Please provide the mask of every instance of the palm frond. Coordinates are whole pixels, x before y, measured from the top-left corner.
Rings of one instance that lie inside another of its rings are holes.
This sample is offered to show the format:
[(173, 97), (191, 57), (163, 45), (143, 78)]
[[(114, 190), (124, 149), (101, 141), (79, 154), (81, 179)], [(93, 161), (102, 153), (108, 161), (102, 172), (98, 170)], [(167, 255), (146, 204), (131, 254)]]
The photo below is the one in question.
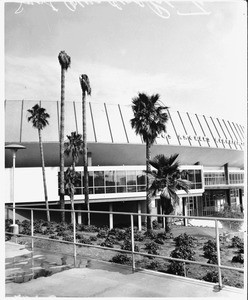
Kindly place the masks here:
[(80, 74), (79, 81), (80, 79), (81, 88), (84, 94), (86, 91), (88, 95), (91, 95), (91, 88), (89, 79), (87, 75), (86, 74), (82, 74), (81, 76)]
[(58, 59), (62, 69), (63, 69), (67, 70), (71, 65), (71, 59), (69, 55), (64, 51), (61, 51), (58, 56)]

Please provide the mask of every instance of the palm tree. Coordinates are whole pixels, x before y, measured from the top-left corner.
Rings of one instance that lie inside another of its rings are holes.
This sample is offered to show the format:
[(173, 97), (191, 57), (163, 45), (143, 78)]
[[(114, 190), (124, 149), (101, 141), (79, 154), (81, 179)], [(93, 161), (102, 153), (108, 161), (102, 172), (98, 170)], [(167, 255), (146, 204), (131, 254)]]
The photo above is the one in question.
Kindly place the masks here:
[(64, 144), (64, 148), (65, 148), (64, 152), (66, 156), (72, 156), (72, 165), (74, 172), (75, 170), (75, 166), (78, 161), (80, 153), (81, 154), (83, 154), (83, 146), (82, 135), (77, 133), (78, 132), (71, 132), (71, 135), (67, 135), (68, 141), (67, 140)]
[[(65, 173), (65, 193), (70, 197), (71, 205), (71, 209), (74, 210), (74, 202), (75, 186), (78, 181), (80, 181), (80, 173), (75, 171), (75, 169), (72, 165), (72, 167), (68, 167)], [(72, 212), (71, 215), (71, 222), (74, 223), (74, 212)]]
[(61, 51), (58, 56), (58, 58), (61, 68), (61, 100), (60, 131), (60, 181), (59, 179), (60, 185), (60, 207), (62, 211), (61, 210), (61, 221), (65, 223), (65, 211), (63, 211), (65, 209), (64, 194), (65, 196), (64, 181), (64, 113), (65, 91), (65, 72), (70, 66), (71, 62), (71, 58), (67, 55), (65, 51)]
[[(79, 78), (81, 86), (82, 92), (82, 117), (83, 137), (83, 152), (84, 172), (84, 191), (85, 201), (87, 208), (89, 212), (90, 207), (89, 206), (89, 201), (88, 172), (87, 150), (87, 138), (86, 119), (86, 93), (88, 94), (87, 95), (91, 95), (91, 88), (88, 76), (86, 74), (82, 74)], [(88, 212), (88, 216), (87, 224), (90, 225), (90, 213)]]
[(49, 123), (47, 119), (51, 116), (47, 113), (45, 108), (43, 108), (37, 104), (32, 107), (33, 108), (26, 111), (31, 114), (28, 118), (28, 122), (32, 122), (34, 128), (38, 129), (39, 142), (41, 159), (42, 170), (43, 178), (44, 193), (47, 212), (47, 221), (50, 222), (50, 217), (48, 201), (47, 189), (45, 171), (44, 153), (43, 149), (42, 136), (41, 132)]
[[(64, 148), (65, 148), (64, 152), (66, 156), (72, 156), (72, 168), (68, 168), (66, 172), (65, 173), (65, 188), (67, 192), (67, 193), (70, 197), (71, 203), (71, 209), (75, 210), (74, 209), (74, 189), (75, 185), (74, 184), (76, 179), (78, 180), (79, 173), (75, 171), (76, 162), (78, 162), (79, 156), (79, 155), (83, 153), (83, 145), (82, 136), (81, 134), (77, 134), (77, 132), (71, 132), (71, 135), (67, 135), (68, 140), (64, 144)], [(73, 222), (73, 218), (72, 216), (72, 220)], [(73, 217), (73, 212), (72, 215)]]
[[(179, 163), (180, 162), (176, 161), (178, 154), (171, 155), (170, 157), (166, 157), (162, 154), (161, 154), (154, 157), (149, 163), (154, 169), (149, 171), (148, 173), (152, 178), (152, 182), (149, 188), (149, 192), (152, 196), (156, 196), (157, 193), (160, 192), (160, 197), (163, 214), (168, 214), (172, 213), (176, 205), (179, 204), (179, 198), (177, 194), (177, 190), (181, 189), (188, 193), (191, 183), (190, 181), (181, 178), (182, 173), (179, 169)], [(168, 222), (168, 218), (166, 216), (165, 221), (165, 231), (168, 232), (169, 230)]]
[[(156, 94), (149, 97), (144, 93), (139, 93), (137, 97), (133, 98), (132, 103), (132, 109), (135, 117), (131, 119), (131, 125), (137, 135), (140, 135), (146, 144), (146, 172), (149, 173), (150, 169), (149, 161), (151, 158), (151, 147), (154, 143), (159, 134), (163, 134), (166, 130), (166, 126), (165, 125), (168, 120), (168, 114), (164, 111), (168, 108), (160, 105), (160, 95)], [(147, 213), (151, 215), (151, 197), (149, 193), (149, 186), (150, 186), (148, 173), (146, 179), (147, 180), (146, 189), (146, 201)], [(150, 216), (147, 216), (147, 230), (152, 230), (152, 221)]]

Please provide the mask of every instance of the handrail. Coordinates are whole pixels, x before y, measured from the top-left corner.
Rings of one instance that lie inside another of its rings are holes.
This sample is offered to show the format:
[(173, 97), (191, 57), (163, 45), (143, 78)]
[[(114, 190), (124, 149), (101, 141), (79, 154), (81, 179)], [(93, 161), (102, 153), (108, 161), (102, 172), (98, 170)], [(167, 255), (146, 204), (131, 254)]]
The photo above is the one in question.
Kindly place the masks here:
[[(236, 218), (210, 217), (188, 216), (157, 214), (138, 213), (106, 211), (99, 211), (67, 209), (53, 209), (49, 208), (48, 211), (55, 211), (59, 212), (64, 211), (73, 213), (73, 242), (61, 240), (56, 240), (44, 237), (34, 235), (34, 219), (33, 215), (34, 211), (47, 211), (47, 208), (31, 208), (19, 206), (15, 206), (15, 212), (18, 210), (29, 210), (31, 214), (30, 218), (31, 222), (31, 235), (26, 235), (7, 232), (5, 233), (16, 236), (28, 237), (32, 239), (31, 247), (33, 251), (34, 245), (34, 239), (48, 240), (56, 242), (71, 244), (73, 245), (73, 250), (74, 264), (76, 267), (76, 256), (77, 258), (76, 246), (78, 245), (86, 247), (91, 247), (106, 250), (119, 252), (131, 254), (132, 258), (132, 267), (133, 273), (135, 270), (135, 255), (147, 256), (151, 257), (160, 258), (167, 260), (176, 261), (185, 263), (205, 266), (217, 268), (218, 272), (219, 284), (219, 289), (222, 289), (223, 287), (221, 272), (222, 269), (226, 269), (244, 272), (244, 268), (239, 268), (227, 266), (221, 264), (219, 234), (218, 221), (225, 221), (244, 222), (244, 219)], [(166, 256), (151, 254), (140, 252), (135, 252), (134, 231), (134, 223), (133, 216), (141, 216), (166, 217), (180, 219), (189, 219), (210, 220), (215, 221), (215, 233), (217, 253), (217, 264), (213, 264), (205, 263), (197, 261), (193, 261), (185, 259), (175, 258)], [(131, 251), (120, 249), (104, 247), (105, 246), (86, 244), (80, 243), (76, 241), (76, 212), (94, 213), (98, 214), (125, 215), (130, 215), (131, 233)], [(13, 206), (7, 208), (14, 211)]]

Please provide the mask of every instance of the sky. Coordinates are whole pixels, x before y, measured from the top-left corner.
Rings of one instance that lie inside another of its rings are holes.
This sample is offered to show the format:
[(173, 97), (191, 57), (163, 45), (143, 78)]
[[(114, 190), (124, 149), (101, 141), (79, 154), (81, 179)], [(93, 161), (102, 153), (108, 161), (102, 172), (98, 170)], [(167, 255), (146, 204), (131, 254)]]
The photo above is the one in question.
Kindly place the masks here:
[(241, 123), (246, 123), (246, 104), (247, 60), (246, 55), (247, 43), (247, 22), (246, 2), (241, 0), (235, 1), (200, 1), (126, 2), (71, 2), (23, 3), (5, 3), (5, 100), (60, 100), (60, 67), (57, 54), (64, 49), (71, 58), (71, 67), (66, 73), (66, 101), (81, 101), (81, 90), (79, 82), (79, 75), (85, 72), (89, 77), (92, 89), (92, 96), (87, 99), (93, 102), (119, 103), (130, 105), (133, 98), (141, 91), (149, 95), (159, 93), (162, 102), (173, 110), (186, 111), (216, 117), (220, 117)]

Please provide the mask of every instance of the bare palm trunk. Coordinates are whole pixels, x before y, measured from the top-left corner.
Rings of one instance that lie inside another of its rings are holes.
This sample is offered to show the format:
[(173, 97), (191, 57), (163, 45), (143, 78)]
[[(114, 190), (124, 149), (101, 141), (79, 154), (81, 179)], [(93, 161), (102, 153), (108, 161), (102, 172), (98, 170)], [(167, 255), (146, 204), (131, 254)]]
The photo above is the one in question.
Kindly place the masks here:
[(44, 156), (42, 140), (41, 131), (42, 130), (38, 129), (39, 141), (40, 150), (41, 158), (42, 169), (43, 179), (44, 192), (46, 208), (47, 217), (47, 221), (50, 222), (50, 216), (48, 200), (47, 191), (46, 181), (45, 170)]
[(65, 222), (65, 211), (63, 211), (65, 208), (65, 204), (64, 197), (65, 193), (64, 182), (64, 113), (65, 85), (65, 69), (61, 67), (61, 109), (60, 128), (60, 207), (62, 211), (61, 212), (61, 222)]
[[(150, 184), (149, 179), (148, 172), (150, 172), (151, 168), (149, 162), (149, 161), (151, 158), (151, 147), (149, 142), (146, 142), (146, 166), (147, 176), (146, 193), (146, 200), (147, 214), (149, 214), (150, 215), (152, 210), (152, 204), (151, 197), (149, 193), (149, 188)], [(147, 230), (152, 230), (152, 220), (151, 216), (148, 216), (147, 217)]]
[[(89, 212), (90, 207), (89, 206), (89, 197), (88, 178), (88, 169), (87, 150), (87, 138), (86, 119), (86, 96), (84, 91), (82, 94), (82, 112), (83, 130), (83, 153), (84, 171), (84, 190), (85, 202), (87, 209)], [(87, 224), (90, 225), (90, 213), (88, 212), (87, 217)]]

